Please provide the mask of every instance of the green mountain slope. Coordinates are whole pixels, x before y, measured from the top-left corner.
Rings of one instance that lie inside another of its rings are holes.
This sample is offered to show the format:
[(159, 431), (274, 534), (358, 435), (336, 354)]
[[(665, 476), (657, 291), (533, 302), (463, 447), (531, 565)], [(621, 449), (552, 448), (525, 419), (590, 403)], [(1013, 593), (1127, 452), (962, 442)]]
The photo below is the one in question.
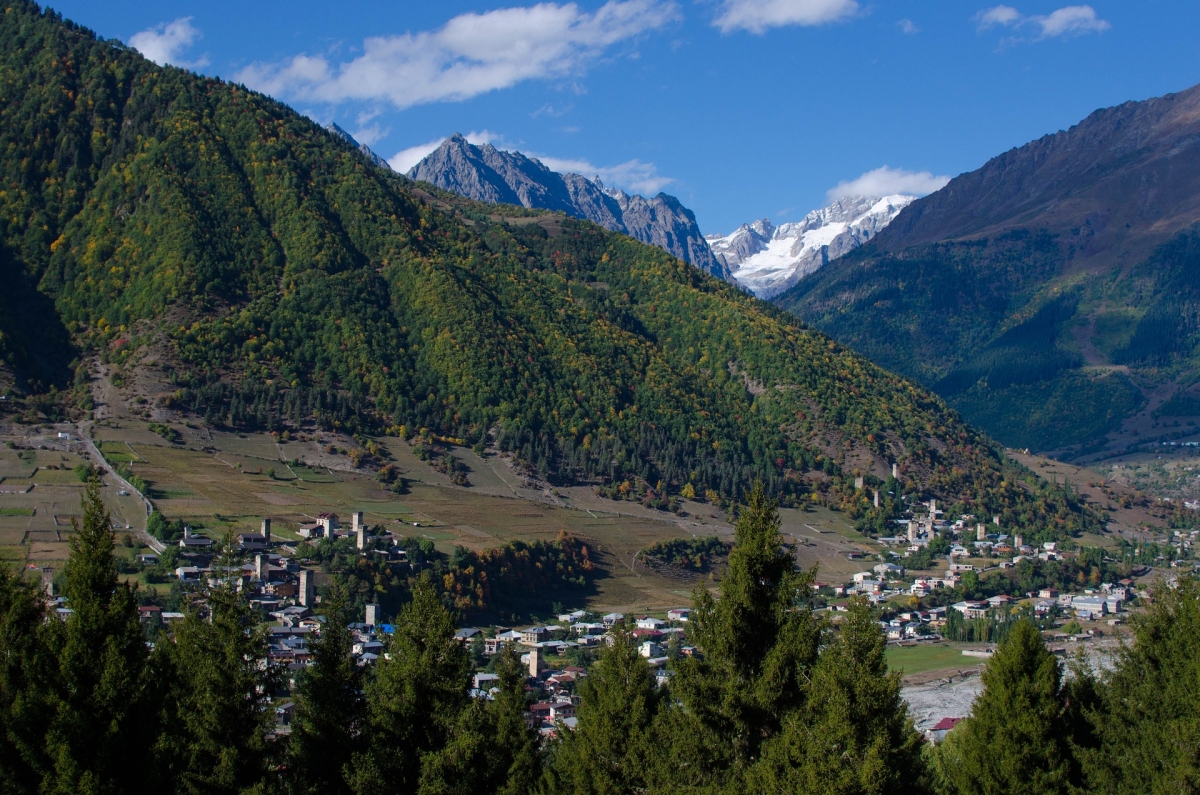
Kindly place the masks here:
[(1036, 517), (1073, 515), (1068, 494), (1029, 501), (993, 444), (964, 424), (934, 396), (799, 324), (795, 319), (651, 247), (579, 220), (469, 202), (372, 166), (359, 153), (283, 105), (234, 85), (154, 66), (120, 44), (105, 42), (26, 3), (12, 3), (0, 17), (0, 209), (3, 267), (16, 289), (5, 298), (26, 308), (0, 316), (4, 357), (11, 379), (33, 391), (68, 387), (73, 359), (92, 351), (119, 360), (148, 343), (163, 347), (180, 388), (172, 404), (230, 426), (274, 428), (314, 421), (347, 429), (418, 428), (508, 450), (552, 481), (632, 482), (635, 489), (677, 495), (688, 483), (730, 499), (756, 477), (794, 498), (819, 488), (865, 512), (866, 494), (852, 489), (855, 472), (879, 484), (899, 461), (906, 490)]
[(913, 377), (935, 390), (972, 422), (1007, 444), (1082, 456), (1122, 452), (1152, 430), (1162, 397), (1200, 382), (1200, 305), (1193, 282), (1200, 263), (1200, 148), (1200, 86), (1174, 95), (1097, 111), (1076, 126), (998, 156), (979, 169), (955, 178), (944, 189), (910, 205), (870, 245), (829, 265), (775, 302), (884, 366)]
[(1013, 232), (996, 239), (929, 244), (884, 254), (873, 248), (852, 253), (826, 274), (803, 282), (779, 300), (781, 304), (849, 346), (929, 386), (972, 421), (1011, 446), (1050, 450), (1087, 443), (1112, 431), (1146, 402), (1123, 368), (1095, 366), (1084, 358), (1074, 331), (1087, 309), (1099, 303), (1091, 291), (1111, 285), (1061, 274), (1057, 243), (1046, 233)]

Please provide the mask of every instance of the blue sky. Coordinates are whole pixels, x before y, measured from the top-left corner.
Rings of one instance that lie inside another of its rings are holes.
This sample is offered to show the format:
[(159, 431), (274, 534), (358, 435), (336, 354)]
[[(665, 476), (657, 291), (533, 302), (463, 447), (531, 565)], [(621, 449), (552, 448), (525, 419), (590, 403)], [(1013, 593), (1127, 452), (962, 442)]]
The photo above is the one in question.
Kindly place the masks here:
[(323, 123), (333, 120), (396, 163), (409, 162), (428, 146), (455, 131), (541, 157), (551, 166), (599, 176), (633, 191), (673, 193), (695, 211), (704, 232), (727, 232), (753, 219), (794, 220), (838, 193), (925, 191), (1013, 146), (1069, 126), (1097, 108), (1180, 90), (1200, 82), (1200, 4), (1190, 0), (1099, 0), (1088, 5), (1023, 0), (1006, 5), (966, 0), (599, 0), (535, 3), (448, 0), (345, 3), (206, 0), (126, 0), (121, 3), (67, 0), (52, 7), (101, 35), (132, 43), (149, 56), (264, 90)]

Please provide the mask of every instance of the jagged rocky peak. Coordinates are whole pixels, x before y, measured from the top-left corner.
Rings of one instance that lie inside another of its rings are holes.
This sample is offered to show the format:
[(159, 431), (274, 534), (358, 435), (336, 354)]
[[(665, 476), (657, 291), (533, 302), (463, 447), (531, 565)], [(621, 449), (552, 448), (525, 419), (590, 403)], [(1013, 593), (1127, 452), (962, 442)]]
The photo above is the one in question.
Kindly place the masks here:
[(769, 219), (765, 218), (754, 222), (746, 226), (755, 233), (760, 236), (768, 239), (772, 236), (775, 228)]
[(828, 206), (811, 212), (799, 221), (775, 226), (768, 218), (745, 224), (727, 236), (711, 235), (706, 238), (714, 254), (730, 271), (735, 281), (761, 298), (770, 298), (786, 290), (805, 276), (871, 239), (916, 198), (903, 194), (883, 197), (844, 196)]
[(706, 239), (716, 256), (732, 268), (759, 252), (765, 250), (769, 244), (775, 229), (769, 219), (763, 219), (743, 225), (726, 237), (719, 234), (707, 235)]
[(407, 176), (478, 201), (515, 204), (526, 207), (561, 211), (571, 216), (586, 219), (649, 244), (657, 246), (707, 272), (729, 280), (729, 271), (713, 254), (700, 231), (693, 214), (674, 197), (661, 193), (649, 198), (606, 186), (597, 178), (589, 179), (579, 174), (554, 172), (538, 160), (520, 153), (500, 150), (489, 144), (473, 145), (457, 132), (410, 170)]

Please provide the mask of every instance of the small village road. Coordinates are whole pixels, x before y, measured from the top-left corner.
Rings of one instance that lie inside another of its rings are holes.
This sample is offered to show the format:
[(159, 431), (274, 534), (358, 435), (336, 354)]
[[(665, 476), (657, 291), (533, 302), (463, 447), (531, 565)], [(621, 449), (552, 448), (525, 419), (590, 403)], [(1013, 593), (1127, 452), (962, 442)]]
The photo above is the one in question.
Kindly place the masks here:
[[(145, 507), (148, 516), (153, 510), (153, 505), (145, 495), (137, 489), (118, 473), (105, 459), (90, 437), (91, 423), (81, 423), (78, 427), (78, 435), (94, 464), (130, 493), (136, 495), (141, 500)], [(137, 530), (137, 534), (142, 541), (157, 553), (161, 554), (165, 549), (165, 545), (144, 530)]]

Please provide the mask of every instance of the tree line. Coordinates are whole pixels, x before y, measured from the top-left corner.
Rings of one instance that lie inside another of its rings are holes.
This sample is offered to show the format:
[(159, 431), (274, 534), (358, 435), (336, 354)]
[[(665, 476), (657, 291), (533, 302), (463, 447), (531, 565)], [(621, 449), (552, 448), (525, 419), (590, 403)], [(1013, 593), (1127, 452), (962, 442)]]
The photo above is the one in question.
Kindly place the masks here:
[[(469, 651), (454, 639), (455, 618), (428, 583), (418, 584), (398, 617), (385, 654), (369, 669), (354, 664), (345, 600), (335, 591), (326, 596), (327, 623), (311, 648), (312, 664), (296, 674), (263, 665), (267, 640), (234, 587), (222, 584), (186, 607), (186, 618), (148, 645), (138, 618), (135, 588), (117, 578), (109, 519), (94, 481), (85, 492), (83, 518), (73, 535), (64, 588), (69, 614), (52, 612), (33, 586), (8, 571), (0, 572), (0, 790), (13, 793), (464, 793), (862, 793), (1007, 794), (1193, 792), (1200, 777), (1200, 712), (1197, 693), (1200, 587), (1190, 578), (1162, 588), (1111, 672), (1099, 676), (1075, 662), (1070, 678), (1029, 621), (1014, 621), (982, 675), (984, 687), (969, 716), (935, 747), (919, 735), (900, 693), (900, 672), (887, 668), (883, 632), (867, 602), (858, 600), (836, 624), (809, 602), (814, 571), (797, 571), (792, 552), (783, 546), (775, 504), (758, 486), (742, 512), (719, 595), (698, 589), (687, 640), (697, 651), (673, 661), (664, 687), (627, 633), (618, 633), (580, 684), (577, 727), (544, 744), (525, 722), (526, 674), (511, 650), (498, 660), (499, 683), (488, 699), (471, 695)], [(286, 693), (285, 677), (294, 676), (291, 735), (276, 735), (272, 696)]]
[[(477, 620), (488, 617), (508, 622), (532, 615), (544, 615), (556, 599), (584, 600), (590, 595), (597, 572), (588, 543), (562, 530), (554, 540), (512, 541), (497, 547), (476, 551), (458, 545), (449, 556), (436, 551), (431, 540), (410, 535), (401, 541), (406, 557), (401, 561), (382, 555), (361, 555), (351, 537), (332, 541), (323, 538), (301, 546), (296, 558), (309, 566), (320, 568), (338, 583), (353, 612), (361, 614), (366, 604), (377, 603), (385, 616), (396, 616), (418, 586), (433, 588), (447, 608), (465, 619)], [(388, 541), (373, 541), (372, 551), (387, 551)]]

